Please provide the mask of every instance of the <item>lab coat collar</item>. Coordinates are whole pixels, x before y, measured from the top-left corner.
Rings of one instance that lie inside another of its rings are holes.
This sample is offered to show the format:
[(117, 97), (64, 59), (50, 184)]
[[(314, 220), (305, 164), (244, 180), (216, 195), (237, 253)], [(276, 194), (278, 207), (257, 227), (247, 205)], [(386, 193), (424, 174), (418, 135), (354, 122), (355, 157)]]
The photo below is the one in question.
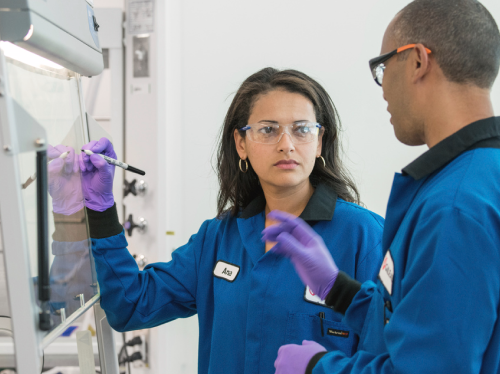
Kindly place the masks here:
[[(319, 184), (316, 188), (304, 210), (300, 216), (305, 221), (310, 223), (318, 221), (330, 221), (333, 217), (336, 205), (337, 196), (336, 192), (325, 184)], [(263, 194), (253, 200), (241, 213), (239, 219), (247, 219), (255, 216), (265, 210), (266, 201)]]
[[(265, 244), (261, 239), (263, 230), (265, 226), (265, 213), (264, 213), (266, 202), (264, 195), (261, 195), (253, 200), (241, 213), (237, 222), (243, 245), (250, 256), (254, 265), (265, 255)], [(317, 221), (332, 220), (335, 210), (337, 195), (331, 188), (319, 183), (300, 217), (313, 226)]]
[(493, 117), (480, 120), (465, 127), (443, 140), (423, 154), (403, 169), (403, 175), (409, 175), (415, 180), (419, 180), (443, 167), (464, 152), (472, 149), (481, 148), (500, 148), (500, 117)]

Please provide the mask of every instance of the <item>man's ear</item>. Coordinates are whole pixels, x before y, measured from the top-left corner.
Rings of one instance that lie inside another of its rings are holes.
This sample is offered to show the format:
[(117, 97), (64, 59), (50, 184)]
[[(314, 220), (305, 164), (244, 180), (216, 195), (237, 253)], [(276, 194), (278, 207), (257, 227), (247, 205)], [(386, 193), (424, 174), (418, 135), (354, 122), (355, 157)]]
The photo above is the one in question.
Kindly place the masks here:
[(242, 160), (246, 160), (248, 156), (246, 150), (246, 139), (243, 137), (238, 129), (235, 129), (234, 133), (234, 137), (236, 148), (237, 151), (239, 156)]
[(430, 72), (432, 68), (432, 63), (428, 51), (421, 43), (415, 45), (412, 52), (410, 57), (411, 61), (411, 67), (413, 71), (412, 78), (412, 82), (415, 83), (425, 78)]

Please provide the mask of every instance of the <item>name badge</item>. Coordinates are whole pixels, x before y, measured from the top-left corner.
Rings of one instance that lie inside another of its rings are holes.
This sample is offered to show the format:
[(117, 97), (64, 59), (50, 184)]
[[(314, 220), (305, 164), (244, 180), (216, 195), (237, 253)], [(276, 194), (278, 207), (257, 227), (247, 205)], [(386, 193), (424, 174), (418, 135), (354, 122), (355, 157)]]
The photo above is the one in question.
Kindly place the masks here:
[(223, 261), (219, 260), (216, 264), (213, 271), (213, 275), (218, 278), (224, 279), (230, 282), (233, 282), (236, 278), (239, 273), (240, 269), (240, 267), (236, 265)]
[(310, 286), (306, 286), (304, 297), (304, 300), (311, 303), (327, 307), (332, 309), (334, 308), (327, 305), (326, 306), (325, 300), (321, 300), (321, 298), (312, 291), (309, 287)]
[(383, 261), (378, 277), (389, 294), (392, 296), (393, 281), (394, 275), (394, 262), (390, 250), (388, 250)]

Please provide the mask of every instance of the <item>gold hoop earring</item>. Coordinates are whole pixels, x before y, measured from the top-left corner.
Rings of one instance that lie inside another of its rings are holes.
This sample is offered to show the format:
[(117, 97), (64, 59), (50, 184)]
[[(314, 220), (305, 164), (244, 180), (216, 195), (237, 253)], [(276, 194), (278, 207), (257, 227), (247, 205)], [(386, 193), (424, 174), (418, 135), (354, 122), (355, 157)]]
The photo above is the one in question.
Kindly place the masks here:
[[(241, 171), (241, 172), (246, 173), (248, 172), (248, 167), (249, 169), (248, 162), (245, 160), (240, 159), (239, 162), (239, 167)], [(245, 170), (243, 170), (242, 165), (242, 161), (244, 161), (246, 166)]]
[(320, 158), (321, 158), (322, 162), (323, 160), (324, 167), (326, 167), (326, 163), (324, 158), (321, 156), (317, 157)]

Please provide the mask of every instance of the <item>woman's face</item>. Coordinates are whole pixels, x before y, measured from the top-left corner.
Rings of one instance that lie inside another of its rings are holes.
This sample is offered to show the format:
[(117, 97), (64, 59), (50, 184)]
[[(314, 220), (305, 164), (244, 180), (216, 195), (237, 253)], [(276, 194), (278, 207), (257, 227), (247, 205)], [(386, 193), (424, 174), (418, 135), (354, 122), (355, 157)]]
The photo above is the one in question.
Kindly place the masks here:
[[(263, 144), (254, 142), (246, 137), (242, 137), (237, 129), (234, 134), (237, 150), (241, 159), (249, 161), (259, 178), (262, 187), (281, 188), (297, 187), (305, 183), (309, 183), (309, 178), (315, 164), (315, 159), (321, 155), (322, 139), (322, 131), (318, 136), (318, 140), (309, 143), (293, 144), (291, 137), (285, 132), (277, 144)], [(254, 105), (247, 124), (267, 123), (272, 122), (281, 125), (288, 125), (298, 121), (317, 122), (312, 102), (304, 96), (296, 93), (291, 93), (284, 90), (274, 90), (258, 98)]]

